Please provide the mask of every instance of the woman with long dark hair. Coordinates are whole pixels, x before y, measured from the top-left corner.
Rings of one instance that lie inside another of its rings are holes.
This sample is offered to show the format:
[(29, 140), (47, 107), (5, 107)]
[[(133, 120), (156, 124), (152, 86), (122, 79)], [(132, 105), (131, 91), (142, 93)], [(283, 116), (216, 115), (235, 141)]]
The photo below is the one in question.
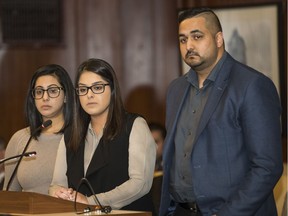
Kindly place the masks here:
[[(19, 165), (16, 175), (12, 175), (17, 165), (17, 161), (9, 161), (5, 163), (5, 175), (4, 190), (8, 189), (12, 191), (26, 191), (47, 194), (51, 182), (58, 148), (60, 141), (72, 122), (74, 109), (74, 101), (73, 84), (66, 70), (59, 65), (51, 64), (38, 68), (31, 79), (26, 100), (26, 106), (25, 111), (28, 127), (20, 130), (15, 133), (10, 140), (7, 146), (5, 157), (9, 157), (21, 154), (26, 147), (26, 143), (28, 143), (26, 152), (35, 151), (36, 155), (31, 158), (24, 158)], [(40, 131), (39, 127), (48, 120), (52, 120), (52, 125)], [(30, 143), (27, 142), (31, 136), (32, 138)]]
[[(149, 191), (150, 191), (153, 179), (156, 155), (156, 145), (145, 119), (138, 115), (127, 112), (124, 108), (121, 97), (119, 85), (113, 68), (106, 62), (100, 59), (89, 59), (79, 66), (75, 82), (77, 96), (76, 99), (77, 120), (74, 125), (71, 135), (73, 140), (62, 147), (62, 152), (58, 152), (57, 160), (52, 185), (50, 189), (50, 194), (57, 197), (65, 199), (73, 199), (81, 179), (85, 177), (92, 186), (93, 191), (85, 184), (79, 188), (79, 192), (76, 201), (89, 204), (98, 204), (94, 196), (94, 191), (101, 204), (110, 206), (114, 209), (119, 209), (153, 211), (153, 206)], [(63, 164), (67, 164), (66, 168)]]

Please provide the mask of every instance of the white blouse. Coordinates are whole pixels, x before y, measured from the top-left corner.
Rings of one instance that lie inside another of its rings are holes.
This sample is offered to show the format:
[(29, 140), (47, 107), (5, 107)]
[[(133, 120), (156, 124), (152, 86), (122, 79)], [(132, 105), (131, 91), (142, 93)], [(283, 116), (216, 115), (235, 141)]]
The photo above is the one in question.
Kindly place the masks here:
[[(112, 209), (119, 209), (129, 204), (143, 196), (149, 192), (152, 186), (156, 155), (156, 149), (157, 147), (146, 121), (141, 117), (137, 117), (133, 124), (129, 139), (129, 166), (128, 168), (129, 180), (123, 183), (112, 190), (102, 193), (96, 195), (100, 203), (105, 206), (107, 205), (112, 207)], [(66, 157), (66, 148), (63, 137), (60, 143), (57, 155), (53, 178), (49, 191), (50, 195), (54, 194), (54, 192), (59, 186), (68, 187), (66, 172), (67, 168)], [(99, 140), (102, 135), (100, 137), (94, 136), (95, 140), (94, 139), (92, 145), (93, 153), (97, 147)], [(93, 195), (87, 198), (90, 205), (96, 205)], [(84, 162), (89, 157), (88, 161), (90, 162), (92, 155), (88, 156), (85, 145), (85, 151)], [(87, 167), (86, 163), (85, 167)]]

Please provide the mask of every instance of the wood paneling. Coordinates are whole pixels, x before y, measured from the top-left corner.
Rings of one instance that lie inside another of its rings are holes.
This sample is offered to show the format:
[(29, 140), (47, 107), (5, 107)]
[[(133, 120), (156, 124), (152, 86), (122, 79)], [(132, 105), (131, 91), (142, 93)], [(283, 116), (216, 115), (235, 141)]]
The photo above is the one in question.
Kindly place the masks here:
[(138, 112), (149, 120), (164, 122), (164, 100), (166, 89), (170, 81), (178, 75), (178, 63), (176, 30), (177, 28), (177, 16), (176, 1), (165, 2), (164, 0), (152, 1), (154, 0), (123, 0), (97, 1), (89, 0), (85, 5), (79, 2), (79, 28), (78, 41), (79, 59), (83, 60), (87, 58), (102, 58), (108, 61), (115, 69), (121, 87), (123, 99), (128, 110), (132, 112)]
[(187, 8), (196, 7), (216, 7), (214, 8), (221, 7), (233, 7), (250, 5), (254, 5), (277, 4), (280, 6), (279, 15), (280, 27), (279, 25), (280, 33), (280, 38), (281, 40), (279, 45), (280, 53), (280, 61), (279, 59), (280, 64), (279, 69), (280, 67), (280, 91), (281, 101), (283, 109), (282, 113), (283, 131), (283, 137), (286, 138), (287, 136), (287, 0), (233, 0), (235, 1), (227, 0), (206, 0), (202, 1), (192, 0), (177, 0), (177, 6), (179, 10)]
[(67, 1), (63, 1), (63, 8), (65, 8), (64, 15), (64, 21), (63, 25), (64, 33), (64, 39), (63, 44), (56, 46), (40, 46), (37, 43), (29, 45), (8, 46), (2, 44), (0, 47), (0, 99), (1, 97), (0, 111), (1, 115), (0, 120), (0, 135), (8, 142), (13, 133), (26, 126), (24, 115), (24, 106), (27, 89), (32, 75), (37, 68), (43, 65), (52, 63), (59, 64), (68, 70), (71, 75), (72, 75), (75, 69), (76, 62), (75, 55), (76, 51), (75, 46), (75, 33), (76, 31), (73, 24), (75, 21), (73, 12), (75, 12), (75, 7), (74, 0)]
[[(237, 0), (233, 1), (223, 0), (190, 1), (186, 0), (79, 0), (63, 0), (64, 20), (63, 24), (64, 40), (60, 46), (54, 47), (41, 47), (36, 44), (29, 47), (10, 47), (0, 46), (0, 95), (1, 99), (0, 110), (0, 135), (8, 141), (13, 133), (25, 126), (24, 111), (24, 102), (28, 84), (33, 73), (40, 65), (51, 63), (60, 64), (68, 70), (73, 81), (78, 64), (90, 57), (106, 59), (114, 68), (120, 83), (123, 99), (128, 110), (133, 112), (137, 112), (144, 116), (148, 121), (156, 121), (164, 123), (165, 113), (165, 98), (167, 88), (170, 82), (180, 74), (180, 61), (177, 34), (177, 14), (180, 8), (196, 6), (224, 6), (244, 4), (262, 4), (272, 1), (262, 0)], [(288, 43), (284, 42), (285, 48)], [(283, 28), (287, 30), (284, 23)], [(287, 3), (283, 0), (282, 4)], [(278, 0), (272, 2), (280, 2)]]

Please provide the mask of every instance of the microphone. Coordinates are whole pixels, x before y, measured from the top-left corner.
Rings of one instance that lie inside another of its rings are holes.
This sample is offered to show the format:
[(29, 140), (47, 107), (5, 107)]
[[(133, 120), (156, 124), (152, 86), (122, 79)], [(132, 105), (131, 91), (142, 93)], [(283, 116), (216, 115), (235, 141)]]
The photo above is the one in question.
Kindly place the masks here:
[[(39, 131), (50, 126), (52, 124), (52, 120), (48, 120), (44, 122), (37, 128), (36, 129), (32, 134), (32, 137)], [(32, 139), (31, 136), (30, 139)]]
[(89, 189), (92, 193), (95, 201), (98, 205), (96, 205), (95, 210), (96, 211), (101, 211), (99, 212), (101, 215), (101, 212), (107, 214), (111, 212), (112, 210), (111, 206), (105, 206), (101, 205), (101, 204), (96, 195), (91, 185), (87, 179), (86, 178), (82, 178), (79, 183), (77, 188), (74, 201), (74, 205), (75, 213), (78, 214), (85, 214), (93, 211), (91, 209), (88, 205), (87, 209), (86, 207), (83, 212), (78, 212), (77, 209), (76, 205), (77, 195), (80, 188), (80, 187), (83, 183), (84, 182), (88, 185)]
[(23, 157), (21, 156), (26, 157), (31, 157), (36, 155), (36, 152), (34, 151), (32, 152), (27, 152), (23, 154), (17, 155), (7, 158), (5, 158), (0, 160), (0, 164), (5, 162), (6, 161), (10, 161), (8, 160), (14, 159), (19, 157)]
[(19, 160), (18, 160), (16, 165), (11, 176), (10, 177), (10, 178), (6, 187), (6, 191), (8, 191), (17, 171), (21, 161), (22, 161), (23, 158), (25, 153), (26, 153), (28, 147), (34, 135), (39, 131), (50, 126), (52, 123), (51, 119), (46, 121), (42, 123), (43, 124), (38, 127), (38, 129), (37, 127), (33, 133), (32, 132), (25, 146), (21, 155), (20, 156)]

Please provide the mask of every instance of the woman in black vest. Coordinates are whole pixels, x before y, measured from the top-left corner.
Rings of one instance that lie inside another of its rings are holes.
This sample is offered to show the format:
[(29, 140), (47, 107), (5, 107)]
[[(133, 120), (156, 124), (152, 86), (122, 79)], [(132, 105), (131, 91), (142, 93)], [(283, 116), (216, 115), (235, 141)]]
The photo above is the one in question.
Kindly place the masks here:
[[(113, 68), (106, 62), (100, 59), (89, 59), (79, 66), (75, 82), (76, 90), (76, 109), (78, 112), (71, 132), (65, 136), (72, 138), (72, 141), (65, 145), (64, 139), (58, 153), (53, 180), (50, 190), (50, 194), (56, 197), (67, 199), (74, 199), (76, 190), (78, 190), (76, 201), (93, 205), (98, 204), (93, 193), (95, 193), (99, 201), (102, 206), (110, 206), (114, 209), (119, 209), (143, 211), (153, 211), (153, 206), (151, 197), (149, 192), (152, 184), (156, 155), (156, 145), (146, 121), (139, 115), (126, 112), (123, 105), (118, 82)], [(90, 182), (93, 190), (88, 187)], [(84, 183), (80, 185), (80, 181)]]

